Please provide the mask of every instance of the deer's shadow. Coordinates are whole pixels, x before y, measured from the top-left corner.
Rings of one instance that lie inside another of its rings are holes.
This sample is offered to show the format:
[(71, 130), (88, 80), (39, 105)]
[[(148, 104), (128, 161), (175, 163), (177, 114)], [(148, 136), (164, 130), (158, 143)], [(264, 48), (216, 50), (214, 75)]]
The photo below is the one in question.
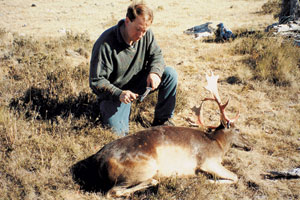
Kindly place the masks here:
[(71, 170), (72, 177), (75, 183), (79, 185), (81, 190), (85, 191), (86, 192), (100, 192), (104, 194), (105, 193), (114, 185), (107, 180), (103, 180), (106, 178), (100, 178), (98, 174), (99, 173), (98, 171), (99, 167), (92, 155), (92, 156), (89, 157), (78, 162), (71, 166), (70, 170)]

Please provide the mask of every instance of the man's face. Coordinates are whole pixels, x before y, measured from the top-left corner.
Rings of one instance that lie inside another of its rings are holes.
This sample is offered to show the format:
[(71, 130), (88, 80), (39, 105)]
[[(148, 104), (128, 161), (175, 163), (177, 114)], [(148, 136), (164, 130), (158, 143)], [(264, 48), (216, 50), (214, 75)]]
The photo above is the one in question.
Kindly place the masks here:
[(151, 22), (147, 20), (145, 20), (145, 18), (141, 16), (137, 16), (135, 20), (131, 21), (130, 21), (128, 17), (126, 17), (126, 23), (128, 38), (131, 42), (135, 42), (139, 40), (143, 37), (150, 26), (151, 24)]

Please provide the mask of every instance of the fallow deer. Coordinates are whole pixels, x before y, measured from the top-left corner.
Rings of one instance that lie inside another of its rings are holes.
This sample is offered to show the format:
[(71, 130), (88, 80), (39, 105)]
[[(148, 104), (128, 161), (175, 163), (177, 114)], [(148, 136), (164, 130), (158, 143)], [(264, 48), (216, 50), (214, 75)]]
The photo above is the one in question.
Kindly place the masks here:
[(206, 76), (208, 84), (205, 88), (213, 94), (213, 98), (205, 98), (200, 106), (199, 123), (203, 126), (202, 115), (202, 106), (203, 102), (209, 100), (217, 102), (220, 110), (221, 123), (219, 127), (209, 127), (215, 129), (210, 134), (195, 128), (182, 127), (160, 126), (150, 128), (124, 137), (116, 140), (104, 146), (100, 151), (88, 158), (95, 170), (96, 174), (91, 175), (96, 185), (102, 186), (104, 191), (108, 191), (106, 196), (127, 196), (134, 192), (157, 184), (160, 177), (168, 177), (174, 175), (195, 175), (197, 171), (203, 171), (212, 174), (226, 182), (233, 183), (238, 181), (237, 175), (225, 168), (221, 163), (224, 155), (230, 147), (234, 134), (233, 123), (238, 117), (238, 113), (234, 120), (230, 120), (225, 114), (224, 110), (228, 103), (222, 104), (218, 93), (217, 84), (218, 76)]

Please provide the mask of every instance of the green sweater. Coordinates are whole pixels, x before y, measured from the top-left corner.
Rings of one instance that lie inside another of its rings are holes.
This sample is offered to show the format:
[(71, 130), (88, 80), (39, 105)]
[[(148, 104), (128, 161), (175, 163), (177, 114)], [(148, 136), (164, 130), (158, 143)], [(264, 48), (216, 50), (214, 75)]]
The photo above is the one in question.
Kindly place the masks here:
[(90, 86), (95, 94), (102, 97), (101, 98), (118, 100), (123, 88), (132, 78), (136, 74), (144, 70), (158, 74), (161, 77), (164, 71), (165, 65), (160, 47), (157, 44), (150, 28), (142, 38), (131, 46), (124, 42), (119, 29), (124, 22), (122, 19), (118, 24), (103, 32), (94, 45), (92, 52), (90, 64)]

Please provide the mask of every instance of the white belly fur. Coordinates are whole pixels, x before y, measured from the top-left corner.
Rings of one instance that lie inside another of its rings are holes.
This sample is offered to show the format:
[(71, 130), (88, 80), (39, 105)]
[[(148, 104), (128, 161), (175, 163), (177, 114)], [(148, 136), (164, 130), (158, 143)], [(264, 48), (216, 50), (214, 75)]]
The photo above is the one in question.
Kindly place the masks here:
[(162, 176), (181, 175), (194, 175), (197, 164), (197, 162), (195, 156), (191, 155), (191, 153), (188, 149), (176, 146), (160, 146), (156, 148), (157, 156), (157, 162), (158, 176)]

